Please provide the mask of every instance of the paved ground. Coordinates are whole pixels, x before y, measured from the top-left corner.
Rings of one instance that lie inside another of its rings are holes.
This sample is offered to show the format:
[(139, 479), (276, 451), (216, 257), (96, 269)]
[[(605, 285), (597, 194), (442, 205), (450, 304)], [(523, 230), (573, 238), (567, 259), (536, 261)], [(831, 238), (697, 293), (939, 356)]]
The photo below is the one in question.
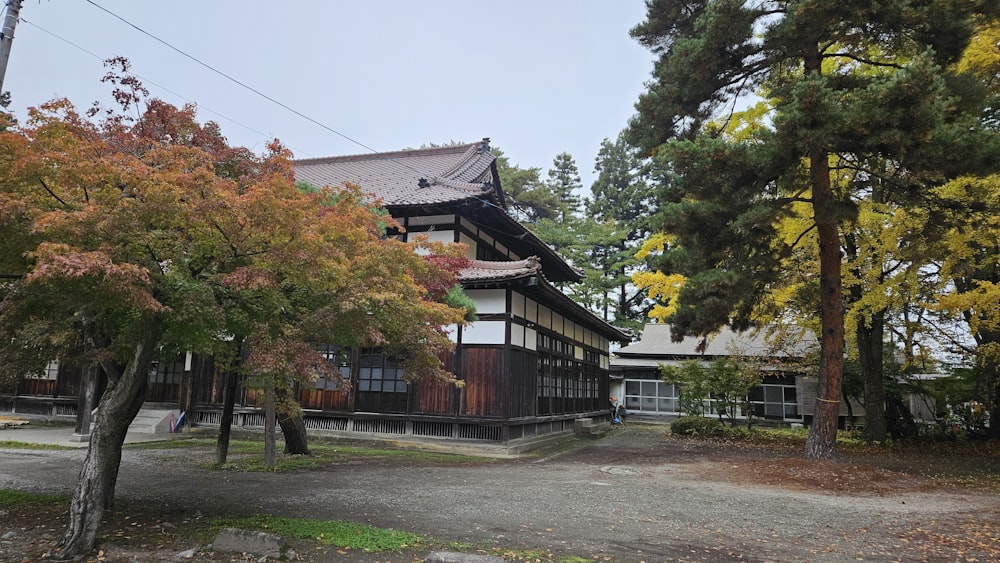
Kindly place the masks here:
[[(36, 444), (54, 445), (84, 449), (88, 446), (87, 441), (81, 440), (79, 436), (74, 436), (73, 427), (68, 425), (50, 426), (40, 426), (33, 424), (28, 424), (23, 426), (11, 426), (4, 428), (0, 428), (0, 442), (12, 441)], [(126, 437), (126, 443), (134, 443), (167, 440), (178, 438), (176, 434), (155, 434), (128, 433)]]
[[(993, 493), (937, 485), (928, 480), (843, 463), (803, 462), (793, 455), (743, 451), (665, 440), (662, 428), (631, 426), (568, 453), (545, 459), (520, 459), (458, 465), (386, 460), (345, 463), (293, 474), (232, 473), (200, 469), (193, 458), (212, 459), (209, 451), (126, 449), (116, 490), (121, 510), (157, 507), (167, 519), (220, 514), (268, 514), (357, 521), (422, 533), (456, 541), (489, 542), (513, 548), (541, 548), (563, 553), (627, 562), (688, 561), (980, 561), (1000, 545), (1000, 499)], [(44, 451), (0, 449), (0, 488), (71, 494), (84, 450)], [(937, 541), (923, 529), (954, 538), (970, 529), (994, 534), (978, 552), (973, 544)], [(0, 431), (0, 439), (27, 440), (25, 429)], [(56, 430), (43, 430), (32, 440), (58, 440)]]

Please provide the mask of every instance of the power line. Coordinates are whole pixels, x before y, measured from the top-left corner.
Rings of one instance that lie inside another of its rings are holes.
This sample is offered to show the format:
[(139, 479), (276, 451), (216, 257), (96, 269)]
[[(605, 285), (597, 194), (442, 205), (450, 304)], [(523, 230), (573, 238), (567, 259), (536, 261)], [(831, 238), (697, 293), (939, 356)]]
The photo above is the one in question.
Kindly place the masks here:
[[(269, 140), (273, 137), (239, 121), (199, 103), (183, 95), (164, 86), (135, 73), (131, 73), (142, 81), (145, 84), (149, 84), (188, 102), (196, 105), (200, 110), (204, 110)], [(92, 56), (101, 61), (105, 61), (106, 59), (74, 42), (44, 28), (20, 16), (19, 21), (32, 26), (32, 27), (81, 51)], [(296, 153), (300, 153), (309, 156), (313, 156), (303, 151), (299, 151), (292, 147), (288, 147), (293, 149)]]
[[(90, 4), (127, 25), (196, 63), (253, 93), (318, 126), (373, 153), (379, 153), (379, 151), (305, 114), (248, 85), (243, 82), (220, 70), (147, 31), (91, 0), (85, 0)], [(425, 173), (403, 162), (390, 158), (389, 160), (418, 174), (425, 175)]]
[(378, 151), (318, 121), (246, 84), (226, 73), (191, 55), (123, 18), (115, 13), (101, 6), (92, 0), (85, 0), (90, 4), (110, 15), (136, 30), (211, 71), (227, 79), (236, 84), (316, 125), (374, 153)]
[[(299, 111), (252, 87), (158, 37), (91, 0), (85, 0), (90, 4), (109, 15), (194, 62), (274, 104), (332, 133), (373, 153), (379, 153), (379, 151)], [(434, 175), (429, 174), (395, 158), (389, 157), (388, 160), (423, 177), (430, 177)], [(101, 57), (53, 33), (43, 30), (51, 35), (100, 59)], [(239, 125), (262, 136), (269, 137), (235, 120), (225, 118)], [(158, 84), (157, 86), (186, 100), (192, 101)], [(223, 116), (213, 111), (218, 115)]]

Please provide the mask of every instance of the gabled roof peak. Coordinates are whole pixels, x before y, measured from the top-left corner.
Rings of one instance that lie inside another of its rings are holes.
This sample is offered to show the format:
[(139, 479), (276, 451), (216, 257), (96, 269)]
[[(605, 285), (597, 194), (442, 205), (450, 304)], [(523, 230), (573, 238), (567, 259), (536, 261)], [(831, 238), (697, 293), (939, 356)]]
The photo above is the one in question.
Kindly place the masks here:
[(365, 192), (382, 201), (391, 210), (403, 206), (445, 204), (456, 204), (472, 200), (485, 199), (504, 208), (505, 203), (495, 168), (495, 158), (489, 149), (489, 138), (484, 138), (481, 142), (380, 153), (360, 154), (298, 160), (294, 162), (296, 179), (320, 186), (339, 186), (345, 183), (357, 184)]
[(386, 152), (374, 152), (303, 159), (295, 159), (295, 165), (306, 165), (351, 162), (360, 162), (372, 160), (389, 160), (393, 158), (404, 158), (422, 156), (432, 156), (462, 154), (468, 152), (475, 154), (483, 154), (481, 148), (485, 142), (486, 151), (489, 151), (489, 137), (477, 143), (466, 143), (451, 145), (399, 150)]

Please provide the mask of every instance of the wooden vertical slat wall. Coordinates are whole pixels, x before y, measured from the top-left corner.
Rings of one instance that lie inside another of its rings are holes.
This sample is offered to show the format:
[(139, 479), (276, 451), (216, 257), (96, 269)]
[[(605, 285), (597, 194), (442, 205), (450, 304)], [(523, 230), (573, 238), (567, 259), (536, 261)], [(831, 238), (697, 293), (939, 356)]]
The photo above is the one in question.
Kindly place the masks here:
[(465, 415), (472, 416), (498, 416), (497, 391), (498, 379), (497, 374), (501, 372), (501, 359), (502, 349), (495, 347), (466, 347), (463, 351), (465, 385), (464, 389), (465, 397)]

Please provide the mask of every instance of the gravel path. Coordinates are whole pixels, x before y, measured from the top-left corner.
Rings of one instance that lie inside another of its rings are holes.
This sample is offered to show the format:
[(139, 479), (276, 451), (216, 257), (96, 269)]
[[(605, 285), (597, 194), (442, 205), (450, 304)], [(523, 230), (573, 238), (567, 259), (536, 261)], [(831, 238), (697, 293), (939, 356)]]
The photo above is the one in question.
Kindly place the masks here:
[[(922, 480), (901, 476), (906, 485), (867, 494), (817, 492), (790, 485), (764, 485), (766, 475), (726, 475), (727, 467), (746, 474), (746, 456), (738, 453), (690, 451), (663, 441), (656, 431), (630, 429), (593, 442), (581, 449), (544, 460), (513, 460), (463, 465), (433, 465), (395, 460), (333, 465), (323, 469), (287, 474), (237, 473), (198, 469), (182, 450), (125, 450), (116, 493), (121, 505), (155, 505), (170, 513), (237, 514), (257, 513), (365, 522), (462, 541), (492, 541), (512, 548), (544, 548), (565, 553), (610, 555), (616, 561), (959, 561), (957, 553), (928, 543), (913, 530), (953, 530), (972, 524), (1000, 529), (997, 496), (956, 489), (935, 489)], [(0, 488), (71, 493), (84, 451), (0, 450)], [(843, 471), (845, 467), (820, 464), (818, 470)]]

